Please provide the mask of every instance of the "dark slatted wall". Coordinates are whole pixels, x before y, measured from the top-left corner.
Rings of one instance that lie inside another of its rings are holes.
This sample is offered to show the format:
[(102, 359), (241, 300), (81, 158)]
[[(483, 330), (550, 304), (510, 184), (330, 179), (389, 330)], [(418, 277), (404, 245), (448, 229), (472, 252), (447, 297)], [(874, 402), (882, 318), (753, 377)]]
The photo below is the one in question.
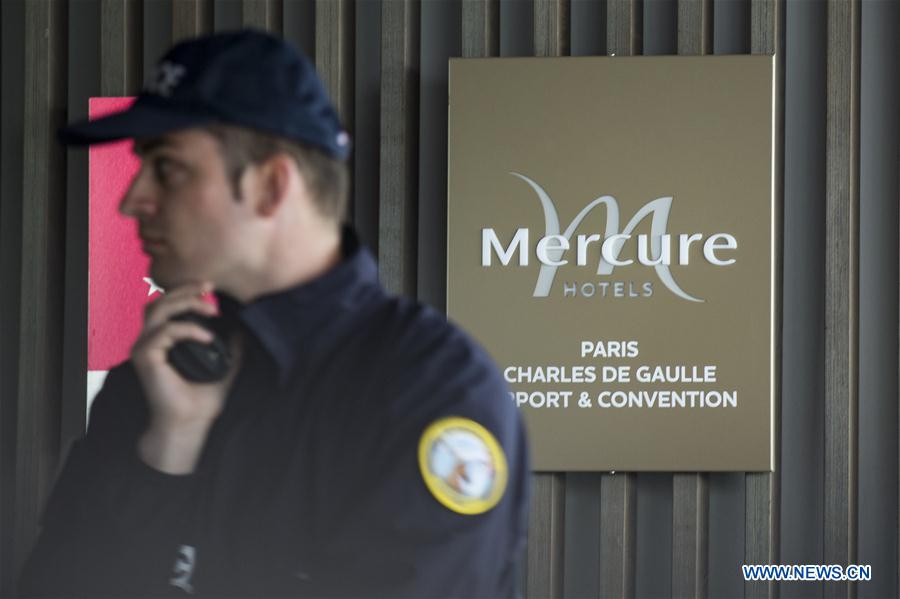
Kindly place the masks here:
[[(898, 480), (898, 230), (900, 107), (900, 2), (887, 0), (283, 0), (3, 0), (0, 10), (2, 144), (0, 148), (0, 442), (2, 471), (0, 537), (0, 592), (11, 595), (16, 572), (35, 536), (40, 511), (65, 448), (83, 430), (86, 359), (87, 153), (56, 146), (52, 133), (61, 122), (86, 116), (89, 96), (134, 95), (162, 52), (173, 42), (198, 33), (253, 26), (284, 36), (310, 54), (354, 139), (352, 220), (380, 259), (381, 279), (387, 287), (444, 309), (446, 292), (447, 58), (496, 56), (776, 54), (776, 156), (777, 230), (783, 231), (779, 297), (775, 473), (543, 473), (534, 475), (531, 526), (521, 583), (528, 597), (897, 597), (900, 574)], [(874, 581), (866, 583), (744, 583), (741, 563), (865, 563), (873, 566)]]

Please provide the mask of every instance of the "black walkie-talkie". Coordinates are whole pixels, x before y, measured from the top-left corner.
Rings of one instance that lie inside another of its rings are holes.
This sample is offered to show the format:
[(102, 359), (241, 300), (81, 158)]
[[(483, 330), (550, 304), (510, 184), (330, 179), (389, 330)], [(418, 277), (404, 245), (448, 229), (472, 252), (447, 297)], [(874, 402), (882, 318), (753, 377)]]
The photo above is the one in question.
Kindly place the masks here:
[(184, 340), (174, 345), (167, 353), (168, 361), (179, 374), (187, 380), (199, 383), (209, 383), (221, 381), (227, 375), (232, 363), (231, 355), (224, 337), (221, 327), (217, 326), (217, 319), (203, 316), (194, 312), (185, 312), (175, 316), (172, 320), (193, 322), (210, 331), (215, 335), (211, 343), (204, 343), (192, 340)]

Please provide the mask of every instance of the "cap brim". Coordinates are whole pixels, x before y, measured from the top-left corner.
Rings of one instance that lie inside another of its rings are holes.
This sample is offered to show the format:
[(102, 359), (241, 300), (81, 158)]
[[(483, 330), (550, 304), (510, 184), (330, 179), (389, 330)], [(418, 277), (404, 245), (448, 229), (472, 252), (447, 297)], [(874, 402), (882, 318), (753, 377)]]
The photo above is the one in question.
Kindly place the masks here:
[(69, 145), (83, 145), (108, 142), (129, 138), (158, 136), (170, 132), (212, 122), (214, 118), (208, 115), (193, 114), (139, 103), (135, 103), (127, 110), (96, 119), (72, 124), (60, 129), (58, 135), (60, 142)]

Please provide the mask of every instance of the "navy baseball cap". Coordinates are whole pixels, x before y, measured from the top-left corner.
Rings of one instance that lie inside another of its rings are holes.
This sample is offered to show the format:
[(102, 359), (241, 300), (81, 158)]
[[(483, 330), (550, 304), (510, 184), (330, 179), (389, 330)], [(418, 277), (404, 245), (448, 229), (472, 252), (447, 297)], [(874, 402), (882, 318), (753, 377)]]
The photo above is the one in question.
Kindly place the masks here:
[(129, 109), (97, 119), (73, 124), (61, 129), (58, 136), (63, 143), (77, 145), (106, 142), (127, 138), (155, 136), (182, 129), (214, 123), (229, 123), (272, 134), (318, 148), (337, 159), (346, 159), (351, 147), (349, 136), (342, 128), (335, 110), (313, 66), (305, 56), (287, 42), (261, 31), (243, 30), (215, 34), (185, 41), (174, 46), (159, 62), (143, 90)]

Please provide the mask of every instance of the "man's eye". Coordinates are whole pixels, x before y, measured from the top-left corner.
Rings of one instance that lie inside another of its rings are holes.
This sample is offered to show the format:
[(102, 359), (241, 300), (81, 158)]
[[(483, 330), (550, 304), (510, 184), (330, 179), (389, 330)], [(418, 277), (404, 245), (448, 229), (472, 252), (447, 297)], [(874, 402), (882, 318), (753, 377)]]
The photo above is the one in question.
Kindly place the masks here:
[(165, 158), (159, 158), (154, 161), (154, 172), (158, 181), (165, 185), (176, 183), (179, 179), (182, 173), (182, 169), (172, 161)]

